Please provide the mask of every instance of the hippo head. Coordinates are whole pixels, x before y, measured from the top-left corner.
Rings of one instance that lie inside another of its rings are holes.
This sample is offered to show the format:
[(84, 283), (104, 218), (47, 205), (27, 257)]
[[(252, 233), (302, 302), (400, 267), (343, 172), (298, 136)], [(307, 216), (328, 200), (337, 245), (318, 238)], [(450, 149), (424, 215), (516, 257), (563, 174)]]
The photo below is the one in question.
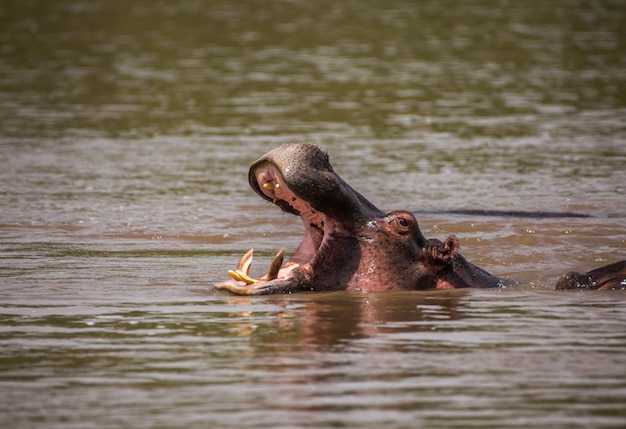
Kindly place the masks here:
[(252, 250), (243, 257), (237, 269), (229, 272), (234, 279), (216, 286), (238, 294), (262, 294), (345, 289), (369, 291), (390, 290), (410, 290), (459, 286), (450, 284), (451, 279), (461, 279), (453, 273), (457, 262), (465, 262), (458, 253), (458, 243), (452, 235), (443, 243), (437, 240), (427, 240), (423, 235), (413, 214), (406, 211), (383, 212), (345, 182), (331, 167), (327, 152), (319, 146), (311, 144), (291, 144), (276, 148), (253, 163), (249, 172), (249, 184), (260, 196), (278, 206), (284, 211), (301, 217), (304, 224), (304, 239), (288, 261), (283, 264), (283, 251), (279, 252), (271, 265), (267, 275), (257, 280), (247, 276), (252, 256)]

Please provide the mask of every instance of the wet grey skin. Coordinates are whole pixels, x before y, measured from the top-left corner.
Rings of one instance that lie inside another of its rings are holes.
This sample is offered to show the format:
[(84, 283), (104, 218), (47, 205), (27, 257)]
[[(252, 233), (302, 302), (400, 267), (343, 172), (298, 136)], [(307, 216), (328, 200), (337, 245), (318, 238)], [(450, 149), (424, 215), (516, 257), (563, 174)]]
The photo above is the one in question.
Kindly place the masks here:
[[(233, 279), (215, 286), (236, 294), (251, 295), (286, 293), (305, 291), (353, 290), (368, 291), (445, 289), (454, 288), (489, 288), (515, 285), (514, 281), (497, 277), (467, 261), (459, 252), (459, 243), (453, 235), (443, 241), (424, 238), (414, 214), (401, 210), (384, 213), (335, 173), (325, 150), (315, 144), (299, 143), (280, 146), (255, 161), (249, 169), (249, 184), (260, 196), (278, 206), (281, 210), (302, 217), (305, 231), (303, 240), (289, 260), (283, 264), (283, 250), (279, 252), (271, 264), (267, 275), (259, 279), (250, 278), (248, 274), (252, 259), (252, 248), (241, 260), (236, 270), (228, 271)], [(557, 289), (585, 288), (590, 289), (610, 289), (626, 287), (626, 260), (585, 273), (568, 273), (559, 280)]]

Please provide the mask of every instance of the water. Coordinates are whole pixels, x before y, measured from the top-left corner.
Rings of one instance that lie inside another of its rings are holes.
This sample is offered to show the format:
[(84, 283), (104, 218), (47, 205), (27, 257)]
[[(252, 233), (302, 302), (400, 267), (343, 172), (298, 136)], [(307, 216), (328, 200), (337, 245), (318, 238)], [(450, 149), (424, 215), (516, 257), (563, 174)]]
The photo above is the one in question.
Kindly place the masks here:
[[(0, 423), (10, 428), (127, 427), (555, 427), (562, 428), (626, 426), (626, 295), (622, 292), (557, 292), (550, 290), (561, 272), (588, 269), (626, 258), (625, 202), (626, 118), (626, 7), (618, 1), (345, 2), (253, 1), (3, 1), (0, 9)], [(381, 208), (417, 210), (424, 235), (442, 239), (456, 233), (466, 258), (491, 272), (519, 280), (523, 286), (501, 290), (367, 294), (340, 293), (246, 298), (215, 293), (212, 288), (250, 247), (256, 247), (254, 273), (260, 276), (279, 247), (293, 252), (302, 236), (300, 223), (254, 195), (247, 185), (247, 166), (259, 156), (283, 142), (306, 139), (327, 146), (337, 172)], [(595, 215), (590, 218), (511, 218), (422, 213), (448, 209), (570, 211)]]

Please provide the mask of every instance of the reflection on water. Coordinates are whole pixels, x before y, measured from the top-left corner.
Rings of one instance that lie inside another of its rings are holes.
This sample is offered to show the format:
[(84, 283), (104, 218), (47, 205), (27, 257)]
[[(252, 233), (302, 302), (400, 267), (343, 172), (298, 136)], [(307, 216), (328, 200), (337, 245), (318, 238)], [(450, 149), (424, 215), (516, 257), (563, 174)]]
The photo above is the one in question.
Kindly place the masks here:
[[(559, 274), (625, 259), (624, 198), (626, 150), (624, 82), (626, 7), (619, 1), (432, 2), (178, 1), (158, 2), (4, 0), (0, 7), (0, 421), (7, 427), (138, 427), (482, 427), (624, 427), (625, 294), (549, 292)], [(290, 140), (310, 140), (327, 146), (337, 172), (381, 208), (419, 210), (420, 227), (429, 238), (457, 234), (465, 257), (490, 271), (522, 281), (523, 287), (498, 291), (368, 294), (341, 293), (253, 298), (223, 296), (211, 290), (249, 247), (256, 247), (255, 271), (262, 272), (279, 247), (293, 252), (303, 234), (300, 223), (258, 199), (247, 185), (247, 165), (274, 146)], [(567, 211), (594, 215), (588, 218), (520, 218), (435, 214), (448, 209)]]

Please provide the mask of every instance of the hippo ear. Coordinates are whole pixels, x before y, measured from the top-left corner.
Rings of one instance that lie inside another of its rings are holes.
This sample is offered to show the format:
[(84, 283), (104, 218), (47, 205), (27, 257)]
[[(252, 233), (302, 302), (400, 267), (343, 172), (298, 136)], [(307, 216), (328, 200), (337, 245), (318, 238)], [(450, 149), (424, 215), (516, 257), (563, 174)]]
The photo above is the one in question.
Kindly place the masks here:
[(427, 240), (427, 241), (424, 247), (431, 257), (433, 262), (438, 263), (447, 263), (452, 261), (457, 256), (459, 248), (458, 241), (454, 235), (448, 237), (444, 243), (438, 240), (434, 239)]
[(442, 259), (449, 261), (455, 258), (457, 254), (459, 249), (459, 245), (458, 241), (455, 236), (451, 235), (446, 240), (442, 248), (443, 254)]

